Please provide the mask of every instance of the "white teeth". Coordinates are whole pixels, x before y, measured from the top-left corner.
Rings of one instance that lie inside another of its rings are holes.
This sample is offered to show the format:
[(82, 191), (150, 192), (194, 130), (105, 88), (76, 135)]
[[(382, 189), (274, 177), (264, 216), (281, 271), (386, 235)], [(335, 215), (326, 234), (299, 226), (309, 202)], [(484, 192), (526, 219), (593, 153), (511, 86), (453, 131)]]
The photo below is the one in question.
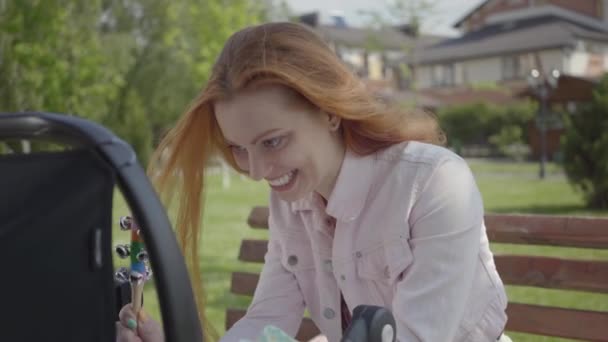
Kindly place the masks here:
[(290, 182), (292, 178), (295, 173), (295, 170), (294, 170), (278, 178), (273, 180), (269, 180), (268, 183), (272, 186), (282, 186)]

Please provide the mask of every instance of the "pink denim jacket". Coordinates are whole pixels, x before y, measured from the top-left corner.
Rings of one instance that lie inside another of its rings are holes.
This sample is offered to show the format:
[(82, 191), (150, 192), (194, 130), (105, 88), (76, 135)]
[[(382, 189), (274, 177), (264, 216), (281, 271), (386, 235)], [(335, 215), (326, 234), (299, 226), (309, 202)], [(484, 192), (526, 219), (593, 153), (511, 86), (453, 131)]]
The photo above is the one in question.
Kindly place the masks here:
[(507, 300), (503, 284), (496, 270), (483, 222), (483, 203), (474, 179), (465, 161), (445, 148), (416, 142), (395, 145), (372, 155), (361, 157), (347, 151), (334, 189), (326, 206), (317, 193), (290, 204), (281, 200), (272, 192), (270, 198), (270, 235), (268, 249), (259, 284), (246, 315), (227, 332), (221, 341), (236, 341), (256, 338), (267, 324), (277, 326), (292, 336), (297, 332), (305, 309), (330, 342), (337, 342), (341, 339), (340, 291), (350, 310), (361, 304), (385, 306), (393, 312), (397, 323), (397, 340), (401, 342), (496, 341), (503, 330), (507, 319), (505, 312)]

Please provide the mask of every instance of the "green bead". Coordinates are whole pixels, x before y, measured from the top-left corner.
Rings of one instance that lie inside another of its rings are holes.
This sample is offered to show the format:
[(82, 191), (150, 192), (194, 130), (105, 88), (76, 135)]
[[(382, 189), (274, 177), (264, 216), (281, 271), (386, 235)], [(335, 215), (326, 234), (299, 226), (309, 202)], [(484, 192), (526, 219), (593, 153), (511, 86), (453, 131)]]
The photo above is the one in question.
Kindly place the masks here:
[(137, 322), (133, 319), (129, 319), (127, 322), (128, 329), (129, 327), (131, 330), (135, 330), (137, 327)]

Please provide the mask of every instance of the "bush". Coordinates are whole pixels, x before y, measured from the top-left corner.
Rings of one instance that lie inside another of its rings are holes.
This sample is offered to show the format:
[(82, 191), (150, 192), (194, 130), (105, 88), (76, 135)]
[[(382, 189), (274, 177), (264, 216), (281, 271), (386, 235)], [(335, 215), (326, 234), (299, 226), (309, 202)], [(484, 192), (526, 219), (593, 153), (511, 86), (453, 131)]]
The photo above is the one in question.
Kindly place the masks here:
[(500, 106), (481, 102), (477, 103), (448, 107), (441, 109), (438, 114), (440, 125), (447, 135), (449, 146), (453, 148), (476, 145), (490, 146), (503, 155), (521, 159), (525, 158), (529, 151), (525, 137), (528, 122), (535, 117), (536, 107), (532, 102), (524, 102)]
[(571, 184), (583, 192), (588, 207), (596, 209), (608, 209), (608, 83), (608, 73), (602, 79), (594, 91), (592, 103), (581, 106), (574, 114), (565, 116), (565, 132), (561, 140), (563, 155), (564, 168)]
[(447, 135), (449, 145), (453, 141), (458, 141), (459, 144), (468, 145), (482, 144), (488, 137), (487, 133), (489, 124), (493, 119), (494, 113), (490, 110), (489, 106), (484, 103), (476, 103), (459, 106), (454, 106), (441, 109), (438, 114), (440, 125)]
[(489, 140), (500, 152), (502, 154), (517, 161), (523, 161), (530, 153), (530, 147), (521, 141), (523, 141), (523, 131), (521, 127), (516, 125), (507, 125), (502, 128), (499, 133), (491, 136)]

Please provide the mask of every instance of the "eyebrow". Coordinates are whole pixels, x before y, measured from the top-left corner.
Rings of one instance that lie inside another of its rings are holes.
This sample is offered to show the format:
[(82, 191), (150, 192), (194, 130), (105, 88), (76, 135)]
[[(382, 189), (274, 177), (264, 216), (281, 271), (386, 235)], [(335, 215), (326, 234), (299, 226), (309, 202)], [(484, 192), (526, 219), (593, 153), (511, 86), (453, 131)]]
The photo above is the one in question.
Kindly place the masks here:
[[(253, 145), (255, 144), (261, 139), (268, 135), (277, 131), (280, 131), (280, 129), (276, 128), (275, 129), (271, 129), (264, 132), (260, 134), (253, 139), (251, 143)], [(233, 145), (239, 145), (235, 143), (234, 143), (228, 139), (225, 138), (226, 143)]]

